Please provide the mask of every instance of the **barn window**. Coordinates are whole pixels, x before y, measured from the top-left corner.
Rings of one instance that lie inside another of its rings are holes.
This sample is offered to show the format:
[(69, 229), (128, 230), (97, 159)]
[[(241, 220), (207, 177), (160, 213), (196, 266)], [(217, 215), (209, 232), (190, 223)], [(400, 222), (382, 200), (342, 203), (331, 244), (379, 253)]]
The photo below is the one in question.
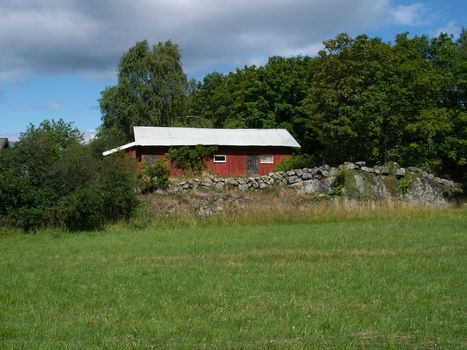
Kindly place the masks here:
[(154, 155), (143, 155), (143, 161), (146, 163), (155, 163), (156, 161), (156, 156)]
[(226, 161), (226, 155), (214, 155), (213, 160), (216, 163), (225, 163)]
[(260, 162), (261, 163), (265, 164), (270, 164), (274, 162), (273, 155), (261, 155), (259, 156)]

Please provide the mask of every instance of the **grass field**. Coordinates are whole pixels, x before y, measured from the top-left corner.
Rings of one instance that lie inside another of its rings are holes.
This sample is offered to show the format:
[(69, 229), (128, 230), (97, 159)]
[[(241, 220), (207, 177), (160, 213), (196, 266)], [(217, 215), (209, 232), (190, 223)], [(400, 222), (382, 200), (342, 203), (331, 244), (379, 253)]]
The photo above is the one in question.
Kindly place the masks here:
[(355, 348), (398, 349), (461, 349), (467, 347), (467, 214), (465, 210), (405, 216), (397, 216), (286, 225), (216, 226), (124, 232), (104, 232), (69, 234), (47, 232), (34, 235), (3, 234), (0, 239), (0, 349), (150, 349), (154, 348), (217, 349), (351, 349)]

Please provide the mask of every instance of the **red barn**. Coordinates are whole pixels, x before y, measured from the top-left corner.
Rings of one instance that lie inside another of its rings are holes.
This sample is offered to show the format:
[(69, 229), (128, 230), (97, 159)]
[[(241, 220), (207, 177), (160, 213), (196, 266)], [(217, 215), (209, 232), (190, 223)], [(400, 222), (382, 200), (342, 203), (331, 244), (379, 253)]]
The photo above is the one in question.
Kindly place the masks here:
[[(220, 129), (198, 128), (164, 127), (134, 127), (135, 141), (110, 150), (103, 153), (104, 156), (126, 149), (132, 157), (142, 162), (154, 162), (160, 159), (165, 159), (165, 155), (170, 147), (205, 145), (214, 145), (218, 146), (216, 153), (209, 157), (206, 161), (208, 171), (224, 177), (252, 175), (268, 175), (283, 160), (291, 157), (295, 148), (301, 147), (286, 129)], [(171, 176), (178, 176), (182, 174), (180, 170), (172, 165), (171, 170)]]

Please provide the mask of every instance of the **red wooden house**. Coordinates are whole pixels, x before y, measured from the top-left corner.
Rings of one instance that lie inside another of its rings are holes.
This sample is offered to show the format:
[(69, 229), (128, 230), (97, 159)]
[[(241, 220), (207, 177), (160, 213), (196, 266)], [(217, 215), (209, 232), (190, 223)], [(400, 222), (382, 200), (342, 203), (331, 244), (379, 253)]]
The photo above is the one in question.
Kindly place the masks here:
[[(170, 147), (204, 145), (214, 145), (218, 146), (216, 153), (206, 159), (207, 171), (224, 177), (254, 175), (268, 175), (283, 160), (292, 156), (293, 150), (301, 147), (286, 129), (219, 129), (197, 128), (163, 127), (134, 127), (135, 141), (102, 153), (106, 156), (121, 150), (126, 150), (134, 158), (142, 162), (154, 162), (164, 158)], [(172, 165), (171, 170), (171, 176), (181, 176), (181, 171)]]

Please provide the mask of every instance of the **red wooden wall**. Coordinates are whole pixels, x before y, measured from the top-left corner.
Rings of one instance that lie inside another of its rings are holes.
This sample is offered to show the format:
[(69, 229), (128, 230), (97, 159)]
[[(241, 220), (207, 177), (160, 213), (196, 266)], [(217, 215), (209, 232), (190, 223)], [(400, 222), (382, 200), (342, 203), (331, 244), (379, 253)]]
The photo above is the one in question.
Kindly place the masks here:
[[(247, 176), (247, 155), (273, 155), (273, 163), (259, 163), (259, 175), (266, 175), (273, 171), (280, 163), (284, 159), (290, 158), (293, 152), (292, 148), (282, 147), (232, 147), (220, 146), (216, 154), (226, 156), (226, 163), (213, 162), (213, 156), (209, 157), (206, 161), (207, 168), (209, 172), (224, 177), (243, 176)], [(134, 158), (144, 162), (145, 156), (155, 156), (156, 159), (165, 159), (165, 155), (170, 147), (150, 147), (148, 146), (142, 147), (141, 146), (129, 152), (133, 159)], [(171, 164), (171, 177), (181, 176), (183, 173), (180, 169)]]

